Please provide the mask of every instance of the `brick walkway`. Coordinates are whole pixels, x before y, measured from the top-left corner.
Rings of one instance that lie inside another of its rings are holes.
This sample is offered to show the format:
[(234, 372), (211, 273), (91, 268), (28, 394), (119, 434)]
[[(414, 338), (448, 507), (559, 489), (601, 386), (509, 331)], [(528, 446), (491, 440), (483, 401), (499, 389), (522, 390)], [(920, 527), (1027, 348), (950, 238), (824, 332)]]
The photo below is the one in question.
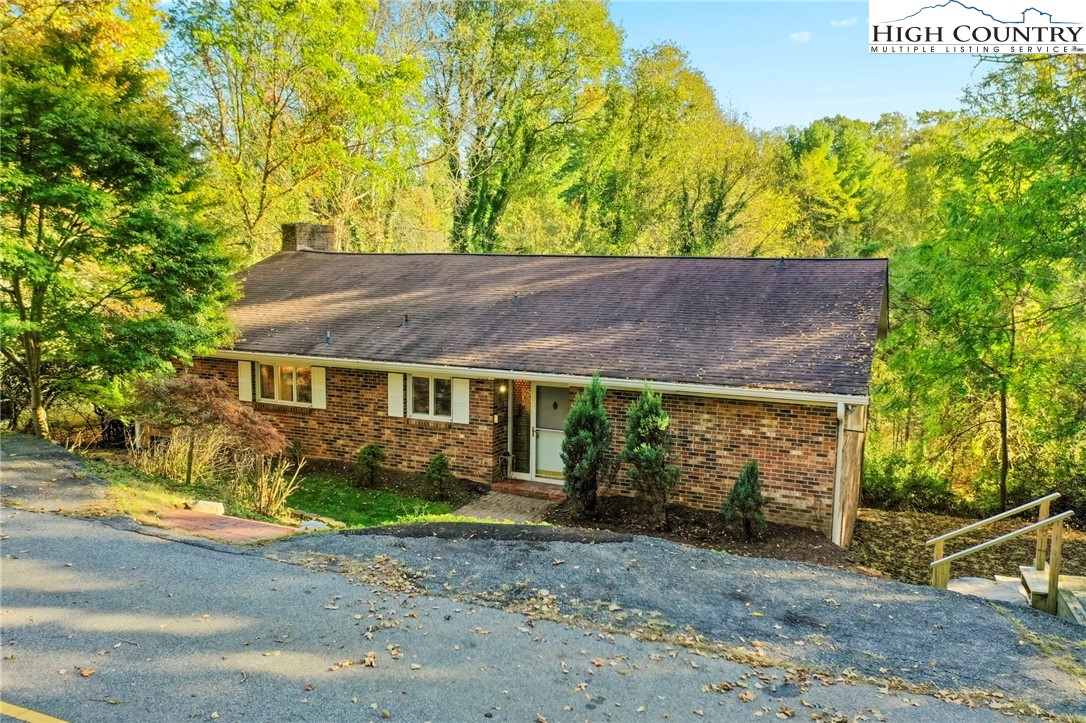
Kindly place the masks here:
[(538, 499), (496, 492), (490, 492), (477, 500), (454, 511), (456, 515), (481, 519), (491, 519), (497, 521), (524, 522), (537, 522), (542, 520), (545, 513), (557, 504), (554, 500)]
[(163, 515), (162, 522), (165, 527), (183, 532), (224, 542), (242, 544), (273, 539), (299, 531), (297, 528), (221, 515), (208, 514), (191, 510), (177, 509)]

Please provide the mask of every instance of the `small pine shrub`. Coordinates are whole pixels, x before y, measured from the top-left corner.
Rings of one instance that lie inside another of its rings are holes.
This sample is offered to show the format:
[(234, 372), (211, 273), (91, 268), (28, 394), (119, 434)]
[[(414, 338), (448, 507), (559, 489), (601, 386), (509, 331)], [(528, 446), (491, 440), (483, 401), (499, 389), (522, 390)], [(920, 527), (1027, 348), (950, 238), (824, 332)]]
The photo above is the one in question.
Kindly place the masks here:
[(381, 464), (386, 458), (385, 454), (379, 445), (371, 443), (362, 448), (356, 455), (355, 466), (355, 476), (358, 483), (363, 486), (371, 487), (375, 484), (376, 474)]
[(597, 374), (592, 381), (576, 398), (565, 421), (561, 455), (564, 467), (564, 490), (570, 502), (574, 515), (580, 517), (589, 514), (595, 510), (599, 488), (608, 486), (617, 469), (617, 463), (610, 451), (612, 432), (610, 421), (603, 402), (606, 391)]
[(722, 513), (727, 524), (741, 523), (745, 541), (750, 541), (756, 537), (761, 537), (766, 532), (766, 521), (763, 508), (767, 500), (761, 490), (760, 473), (757, 463), (751, 459), (743, 469), (722, 508)]
[(452, 479), (448, 457), (443, 453), (437, 453), (428, 463), (423, 475), (425, 482), (432, 490), (436, 498), (440, 500), (447, 500)]
[(669, 462), (674, 442), (670, 429), (670, 419), (663, 409), (661, 396), (652, 392), (647, 383), (640, 397), (633, 402), (628, 409), (622, 460), (630, 464), (627, 476), (632, 489), (638, 497), (648, 503), (658, 524), (668, 525), (667, 504), (671, 491), (679, 484), (680, 470)]

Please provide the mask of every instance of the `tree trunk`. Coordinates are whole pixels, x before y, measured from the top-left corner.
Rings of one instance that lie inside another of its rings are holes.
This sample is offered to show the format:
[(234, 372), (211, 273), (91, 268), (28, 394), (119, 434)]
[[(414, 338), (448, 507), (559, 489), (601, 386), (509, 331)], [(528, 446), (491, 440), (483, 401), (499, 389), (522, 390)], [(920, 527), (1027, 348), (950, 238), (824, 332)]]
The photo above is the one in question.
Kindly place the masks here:
[(43, 392), (43, 380), (41, 374), (41, 344), (35, 333), (25, 332), (21, 335), (26, 359), (26, 379), (30, 394), (30, 409), (31, 415), (30, 426), (31, 432), (35, 435), (45, 439), (49, 438), (50, 432)]
[(50, 438), (50, 430), (46, 410), (42, 400), (41, 383), (40, 378), (31, 383), (31, 407), (32, 411), (31, 430), (33, 434), (44, 439)]
[(1002, 378), (1000, 388), (1000, 438), (1001, 448), (999, 492), (1000, 496), (1000, 512), (1005, 511), (1007, 507), (1007, 482), (1010, 464), (1009, 455), (1009, 443), (1008, 439), (1009, 433), (1007, 396), (1007, 379)]

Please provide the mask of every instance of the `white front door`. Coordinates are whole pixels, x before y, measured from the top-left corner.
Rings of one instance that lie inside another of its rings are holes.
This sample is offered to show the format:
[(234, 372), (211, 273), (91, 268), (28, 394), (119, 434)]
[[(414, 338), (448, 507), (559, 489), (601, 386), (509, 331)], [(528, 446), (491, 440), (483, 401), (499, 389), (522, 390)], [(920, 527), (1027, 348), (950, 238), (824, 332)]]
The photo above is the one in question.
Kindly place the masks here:
[(536, 385), (533, 403), (534, 477), (542, 481), (560, 482), (564, 479), (561, 455), (561, 447), (564, 436), (564, 424), (570, 408), (570, 391), (568, 387), (559, 387)]

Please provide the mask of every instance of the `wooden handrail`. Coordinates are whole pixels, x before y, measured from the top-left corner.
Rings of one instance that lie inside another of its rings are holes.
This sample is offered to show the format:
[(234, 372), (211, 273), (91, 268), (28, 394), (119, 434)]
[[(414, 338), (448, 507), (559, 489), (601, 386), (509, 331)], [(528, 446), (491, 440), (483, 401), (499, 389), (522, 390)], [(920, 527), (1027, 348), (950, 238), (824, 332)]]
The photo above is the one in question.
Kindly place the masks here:
[(1006, 534), (936, 560), (931, 563), (930, 567), (949, 563), (966, 556), (1021, 535), (1049, 526), (1073, 516), (1073, 511), (1066, 512), (1041, 520), (1018, 530)]
[(1060, 497), (1060, 493), (1056, 492), (1043, 497), (1015, 508), (998, 514), (948, 533), (931, 539), (926, 542), (928, 546), (951, 539), (984, 526), (993, 522), (1006, 518), (1035, 507), (1048, 503)]

